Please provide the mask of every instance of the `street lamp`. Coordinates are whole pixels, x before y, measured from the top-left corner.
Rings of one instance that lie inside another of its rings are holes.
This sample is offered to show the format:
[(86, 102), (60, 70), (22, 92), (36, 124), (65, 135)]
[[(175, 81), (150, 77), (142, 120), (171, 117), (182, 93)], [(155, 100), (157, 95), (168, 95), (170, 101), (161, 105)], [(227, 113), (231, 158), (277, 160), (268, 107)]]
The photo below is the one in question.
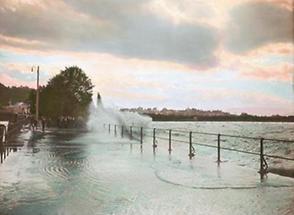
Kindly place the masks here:
[[(36, 120), (38, 123), (39, 115), (39, 66), (37, 66), (37, 82), (36, 97)], [(34, 71), (34, 67), (35, 67), (34, 65), (31, 69), (31, 73), (32, 72)]]

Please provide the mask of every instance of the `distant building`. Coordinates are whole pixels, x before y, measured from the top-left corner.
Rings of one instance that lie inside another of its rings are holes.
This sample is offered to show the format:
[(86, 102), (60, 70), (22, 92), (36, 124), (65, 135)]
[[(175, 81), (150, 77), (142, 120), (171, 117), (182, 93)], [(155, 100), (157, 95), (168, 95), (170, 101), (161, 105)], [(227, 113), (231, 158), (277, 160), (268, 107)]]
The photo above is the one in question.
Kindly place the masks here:
[(163, 108), (160, 110), (154, 107), (155, 108), (147, 108), (145, 109), (141, 107), (137, 107), (139, 108), (125, 108), (121, 109), (122, 111), (137, 112), (143, 114), (163, 115), (166, 116), (181, 116), (190, 117), (197, 121), (198, 117), (214, 117), (219, 116), (217, 117), (226, 116), (230, 116), (231, 114), (227, 112), (224, 112), (220, 110), (207, 110), (207, 111), (194, 108), (188, 108), (180, 110), (178, 110)]
[(15, 104), (12, 104), (5, 106), (2, 107), (2, 110), (6, 112), (20, 114), (26, 114), (30, 113), (30, 105), (22, 102), (19, 102)]

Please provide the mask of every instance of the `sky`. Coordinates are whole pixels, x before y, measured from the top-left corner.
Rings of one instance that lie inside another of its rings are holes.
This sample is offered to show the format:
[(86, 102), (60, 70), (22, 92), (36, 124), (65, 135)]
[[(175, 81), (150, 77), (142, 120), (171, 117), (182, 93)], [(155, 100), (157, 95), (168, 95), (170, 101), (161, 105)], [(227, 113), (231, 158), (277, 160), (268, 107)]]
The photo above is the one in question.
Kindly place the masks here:
[(100, 92), (105, 103), (117, 107), (149, 107), (182, 109), (188, 107), (209, 110), (216, 109), (236, 113), (246, 112), (251, 114), (266, 115), (278, 114), (285, 115), (294, 115), (294, 93), (293, 0), (114, 0), (0, 0), (0, 82), (9, 86), (28, 86), (36, 88), (36, 73), (31, 72), (32, 66), (40, 65), (40, 80), (42, 85), (66, 67), (76, 65), (83, 69), (95, 85), (94, 92)]

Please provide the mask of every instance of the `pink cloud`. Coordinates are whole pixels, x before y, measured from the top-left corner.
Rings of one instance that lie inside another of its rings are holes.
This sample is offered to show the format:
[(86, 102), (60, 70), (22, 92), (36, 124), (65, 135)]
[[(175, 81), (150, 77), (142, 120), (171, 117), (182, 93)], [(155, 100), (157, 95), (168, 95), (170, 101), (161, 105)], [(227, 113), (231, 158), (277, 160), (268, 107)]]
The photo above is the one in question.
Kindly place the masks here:
[(292, 82), (292, 78), (294, 70), (294, 65), (287, 62), (293, 56), (294, 52), (293, 45), (289, 43), (278, 43), (274, 44), (269, 44), (259, 48), (246, 53), (242, 55), (234, 54), (226, 50), (224, 47), (220, 47), (217, 52), (218, 57), (221, 64), (216, 68), (211, 69), (212, 72), (222, 69), (231, 71), (234, 73), (239, 74), (241, 78), (245, 77), (249, 79), (262, 80), (273, 80), (287, 82)]
[(213, 104), (215, 109), (222, 109), (231, 112), (240, 114), (238, 113), (246, 112), (251, 114), (266, 115), (279, 114), (290, 115), (294, 115), (294, 100), (287, 99), (277, 96), (260, 92), (247, 91), (235, 90), (224, 88), (206, 88), (207, 89), (203, 88), (195, 90), (195, 95), (192, 99), (196, 100), (199, 105), (204, 104)]
[(0, 73), (0, 82), (6, 86), (27, 86), (31, 88), (36, 88), (36, 83), (34, 82), (29, 82), (15, 79), (11, 77), (6, 74)]
[(293, 0), (265, 0), (268, 2), (276, 4), (289, 10), (293, 10)]
[(287, 55), (293, 55), (294, 51), (294, 48), (292, 43), (270, 43), (259, 48), (251, 51), (245, 54), (249, 57), (255, 57), (260, 56), (258, 57), (269, 55), (269, 54), (280, 55), (284, 56)]
[(10, 48), (14, 50), (23, 50), (21, 49), (27, 50), (31, 50), (29, 49), (36, 50), (44, 50), (48, 49), (48, 44), (45, 43), (40, 41), (34, 40), (29, 40), (21, 38), (6, 36), (0, 34), (0, 47), (3, 48), (8, 49)]
[(129, 100), (136, 101), (142, 101), (147, 102), (151, 101), (154, 102), (154, 101), (158, 102), (162, 102), (167, 98), (164, 96), (158, 95), (145, 93), (133, 92), (129, 92), (124, 90), (108, 89), (105, 93), (106, 96), (109, 96), (113, 98), (117, 98), (126, 100), (126, 97), (129, 102)]
[(275, 66), (263, 68), (255, 68), (245, 69), (241, 71), (241, 76), (249, 78), (264, 80), (284, 81), (285, 82), (292, 82), (292, 80), (294, 72), (294, 65), (284, 64), (282, 65)]

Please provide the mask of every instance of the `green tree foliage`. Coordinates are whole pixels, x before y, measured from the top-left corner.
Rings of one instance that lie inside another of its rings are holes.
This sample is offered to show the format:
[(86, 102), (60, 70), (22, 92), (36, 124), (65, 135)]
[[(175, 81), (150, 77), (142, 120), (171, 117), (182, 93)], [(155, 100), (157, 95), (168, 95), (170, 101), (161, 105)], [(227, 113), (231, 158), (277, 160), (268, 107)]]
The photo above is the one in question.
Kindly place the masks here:
[(70, 116), (75, 117), (80, 116), (84, 116), (87, 114), (88, 106), (92, 99), (92, 92), (93, 86), (90, 79), (86, 75), (83, 70), (75, 66), (67, 68), (51, 79), (46, 86), (40, 89), (40, 114), (48, 118), (56, 119), (61, 116)]

